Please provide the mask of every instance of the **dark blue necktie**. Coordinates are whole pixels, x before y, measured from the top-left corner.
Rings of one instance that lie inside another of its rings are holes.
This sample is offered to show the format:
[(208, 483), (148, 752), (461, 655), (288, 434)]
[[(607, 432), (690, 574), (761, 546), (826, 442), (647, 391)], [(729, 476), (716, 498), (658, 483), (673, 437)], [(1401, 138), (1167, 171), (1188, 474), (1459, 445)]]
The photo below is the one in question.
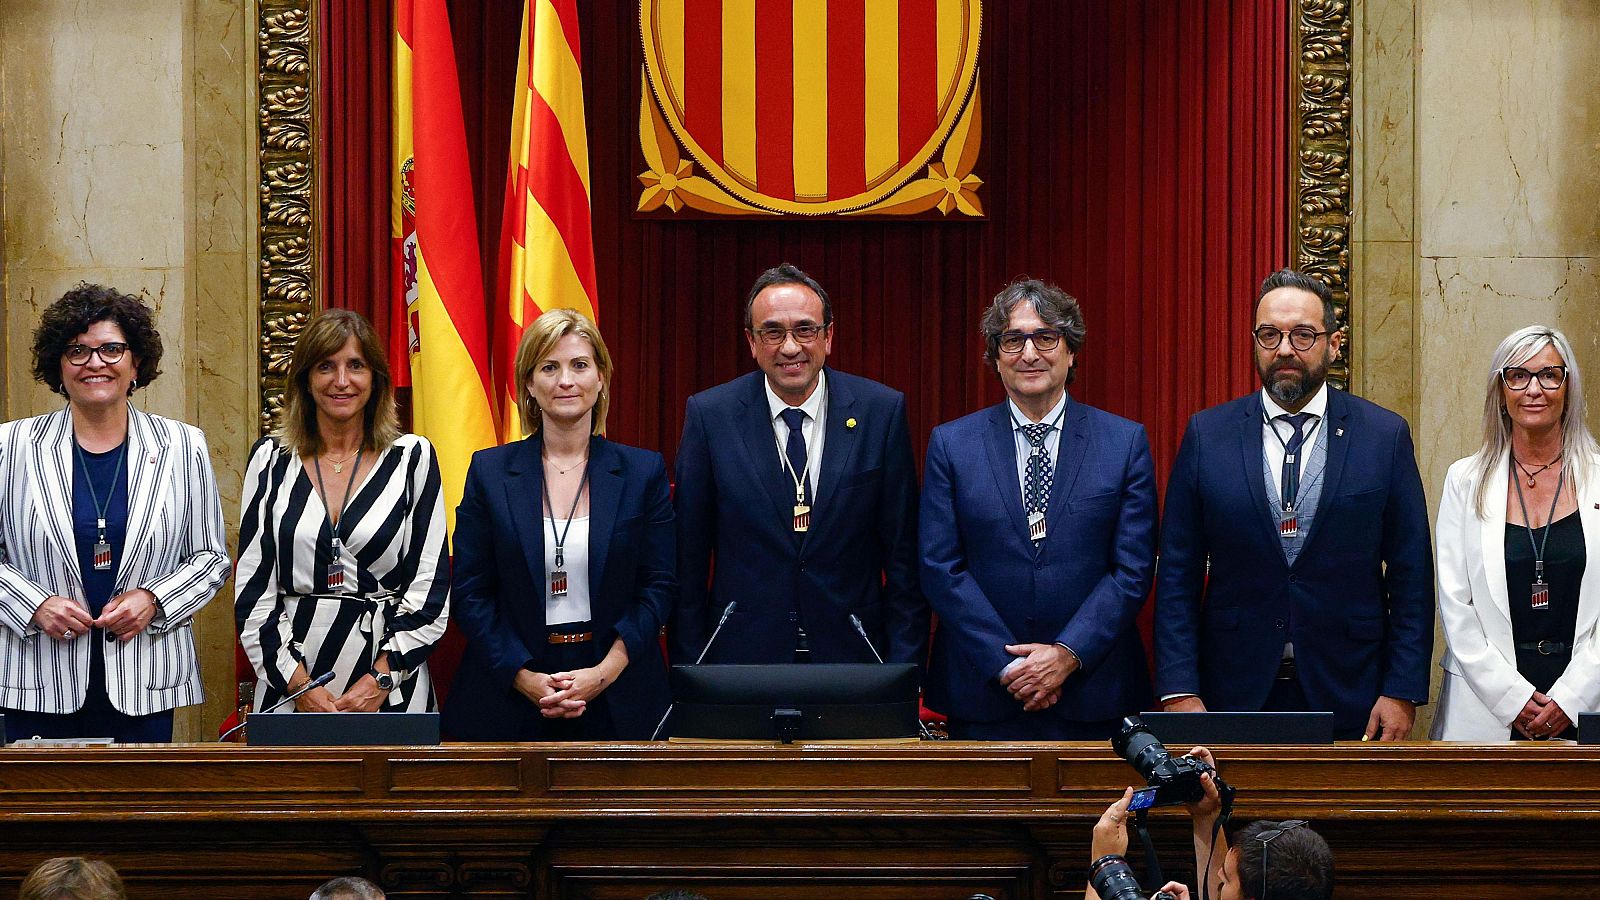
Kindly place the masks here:
[(1044, 441), (1054, 426), (1047, 423), (1022, 425), (1021, 429), (1031, 448), (1024, 472), (1024, 495), (1025, 511), (1030, 514), (1047, 512), (1053, 481), (1053, 467)]
[(802, 426), (807, 414), (799, 408), (785, 408), (780, 415), (789, 429), (786, 445), (786, 454), (793, 478), (799, 480), (804, 486), (804, 495), (808, 503), (811, 496), (809, 477), (807, 473), (807, 452), (805, 440), (802, 433)]
[(1281, 415), (1276, 418), (1287, 422), (1294, 428), (1294, 433), (1285, 446), (1284, 464), (1282, 470), (1280, 494), (1284, 510), (1294, 510), (1297, 498), (1300, 471), (1304, 463), (1302, 450), (1306, 437), (1304, 427), (1308, 420), (1315, 418), (1311, 413), (1300, 413), (1292, 415)]

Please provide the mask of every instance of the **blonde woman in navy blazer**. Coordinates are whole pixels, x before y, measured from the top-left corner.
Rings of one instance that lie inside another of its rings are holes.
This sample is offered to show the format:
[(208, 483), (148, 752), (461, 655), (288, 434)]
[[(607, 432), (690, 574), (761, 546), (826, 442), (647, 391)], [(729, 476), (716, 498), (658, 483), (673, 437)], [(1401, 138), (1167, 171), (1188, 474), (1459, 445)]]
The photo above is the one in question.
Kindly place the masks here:
[(525, 440), (477, 452), (472, 460), (456, 519), (453, 589), (457, 619), (469, 643), (445, 704), (445, 728), (456, 739), (494, 741), (648, 739), (670, 702), (659, 635), (676, 595), (674, 518), (661, 454), (612, 442), (603, 437), (613, 367), (595, 324), (571, 309), (542, 313), (523, 335), (514, 366)]
[(132, 393), (158, 376), (162, 346), (149, 309), (136, 298), (105, 287), (80, 284), (46, 310), (34, 335), (34, 375), (68, 400), (61, 411), (0, 425), (0, 707), (9, 737), (111, 737), (124, 741), (169, 741), (174, 707), (202, 702), (203, 694), (191, 626), (194, 614), (213, 597), (229, 570), (217, 489), (203, 433), (191, 426), (137, 410), (128, 401)]

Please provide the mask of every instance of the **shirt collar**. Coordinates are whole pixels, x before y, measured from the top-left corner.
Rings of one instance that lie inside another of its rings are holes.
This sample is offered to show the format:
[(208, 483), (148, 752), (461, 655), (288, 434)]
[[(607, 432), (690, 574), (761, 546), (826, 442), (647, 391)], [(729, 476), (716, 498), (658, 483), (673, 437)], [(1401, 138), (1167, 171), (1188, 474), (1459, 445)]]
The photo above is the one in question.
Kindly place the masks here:
[[(819, 421), (822, 402), (826, 391), (826, 368), (819, 372), (817, 384), (806, 401), (796, 407), (802, 410), (812, 422)], [(769, 406), (770, 419), (777, 420), (784, 410), (791, 408), (789, 404), (778, 396), (772, 388), (769, 380), (764, 375), (762, 382)]]
[[(1043, 417), (1040, 424), (1048, 424), (1059, 428), (1059, 422), (1065, 407), (1069, 400), (1069, 394), (1063, 390), (1063, 395), (1056, 405)], [(1023, 412), (1013, 399), (1008, 398), (1007, 403), (1013, 426), (1014, 431), (1020, 430), (1023, 425), (1030, 424), (1031, 420)]]
[[(1325, 418), (1328, 402), (1328, 384), (1324, 382), (1306, 405), (1300, 411), (1304, 413), (1309, 413), (1315, 416), (1320, 420)], [(1262, 403), (1268, 419), (1272, 420), (1292, 414), (1275, 402), (1268, 392), (1263, 388), (1261, 392)]]

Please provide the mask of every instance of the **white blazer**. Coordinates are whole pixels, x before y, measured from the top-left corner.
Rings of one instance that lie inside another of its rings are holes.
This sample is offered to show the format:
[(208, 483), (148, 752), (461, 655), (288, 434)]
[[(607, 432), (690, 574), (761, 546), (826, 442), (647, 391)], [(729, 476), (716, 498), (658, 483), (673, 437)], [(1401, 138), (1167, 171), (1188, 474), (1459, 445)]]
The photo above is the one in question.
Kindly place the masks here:
[[(1437, 594), (1448, 650), (1440, 664), (1445, 671), (1443, 688), (1431, 736), (1439, 740), (1502, 741), (1536, 688), (1517, 671), (1504, 557), (1509, 455), (1491, 470), (1487, 488), (1488, 518), (1479, 520), (1475, 510), (1477, 479), (1470, 456), (1453, 464), (1448, 471), (1435, 531)], [(1590, 552), (1580, 585), (1579, 604), (1571, 663), (1547, 693), (1575, 723), (1579, 713), (1600, 710), (1600, 642), (1597, 638), (1597, 622), (1600, 618), (1600, 553)], [(1587, 545), (1600, 545), (1600, 458), (1592, 461), (1577, 505)]]
[(126, 464), (129, 506), (127, 538), (116, 568), (116, 593), (142, 587), (158, 598), (159, 612), (148, 628), (127, 642), (106, 642), (98, 632), (68, 641), (40, 633), (31, 620), (44, 599), (57, 594), (87, 605), (72, 528), (73, 435), (69, 410), (0, 424), (0, 658), (0, 706), (47, 713), (69, 713), (83, 707), (90, 673), (90, 641), (101, 640), (106, 654), (107, 688), (112, 706), (128, 715), (144, 715), (202, 701), (203, 693), (192, 632), (192, 616), (216, 594), (230, 570), (219, 497), (203, 433), (192, 426), (142, 412), (130, 406)]

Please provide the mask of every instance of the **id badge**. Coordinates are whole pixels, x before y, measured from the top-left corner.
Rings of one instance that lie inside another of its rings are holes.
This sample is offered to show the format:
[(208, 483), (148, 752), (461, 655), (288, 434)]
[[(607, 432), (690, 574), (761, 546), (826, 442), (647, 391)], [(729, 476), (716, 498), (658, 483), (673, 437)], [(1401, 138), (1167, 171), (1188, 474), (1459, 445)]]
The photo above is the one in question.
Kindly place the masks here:
[(1036, 511), (1029, 514), (1028, 519), (1029, 535), (1031, 540), (1036, 541), (1042, 541), (1047, 535), (1047, 526), (1045, 512)]
[(93, 545), (92, 568), (97, 571), (106, 571), (112, 568), (113, 559), (111, 545), (102, 539)]
[(798, 503), (793, 506), (793, 530), (797, 533), (804, 533), (808, 531), (810, 522), (810, 517), (811, 510), (809, 504)]
[(552, 597), (560, 597), (566, 595), (568, 591), (568, 574), (563, 570), (553, 570), (550, 574), (550, 593)]
[(337, 538), (333, 540), (332, 553), (332, 559), (327, 568), (327, 575), (326, 579), (327, 589), (331, 592), (343, 592), (346, 588), (345, 569), (342, 557), (342, 544)]
[(1538, 581), (1536, 581), (1532, 584), (1531, 591), (1531, 608), (1534, 610), (1544, 610), (1548, 608), (1549, 604), (1549, 584)]
[(1286, 511), (1281, 516), (1279, 522), (1279, 529), (1280, 537), (1285, 538), (1291, 538), (1298, 535), (1298, 518), (1297, 513), (1290, 511)]

